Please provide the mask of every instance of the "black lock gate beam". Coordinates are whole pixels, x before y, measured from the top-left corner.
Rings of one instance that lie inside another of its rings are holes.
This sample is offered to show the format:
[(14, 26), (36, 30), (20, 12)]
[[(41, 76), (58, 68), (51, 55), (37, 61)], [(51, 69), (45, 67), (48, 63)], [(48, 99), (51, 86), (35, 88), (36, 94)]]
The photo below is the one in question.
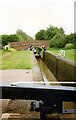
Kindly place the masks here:
[(18, 84), (14, 85), (16, 86), (11, 86), (11, 84), (0, 84), (0, 89), (2, 89), (2, 99), (22, 99), (37, 100), (50, 101), (54, 101), (54, 102), (60, 99), (62, 101), (75, 101), (76, 99), (76, 87), (72, 87), (60, 86), (55, 86), (47, 85), (49, 86), (45, 85), (37, 85), (29, 84), (29, 85), (22, 83)]

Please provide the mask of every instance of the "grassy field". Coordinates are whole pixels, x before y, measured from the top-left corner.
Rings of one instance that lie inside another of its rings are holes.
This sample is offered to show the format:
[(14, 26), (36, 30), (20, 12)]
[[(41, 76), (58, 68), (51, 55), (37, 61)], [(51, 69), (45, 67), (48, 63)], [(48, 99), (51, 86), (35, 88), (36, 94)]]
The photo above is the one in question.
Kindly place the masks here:
[[(12, 51), (10, 55), (7, 56), (2, 58), (2, 67), (0, 69), (30, 69), (31, 67), (30, 55), (30, 51), (28, 50), (24, 51)], [(5, 54), (4, 52), (3, 54)]]
[[(76, 62), (76, 49), (63, 49), (62, 47), (62, 50), (65, 50), (65, 57), (64, 58), (71, 60)], [(49, 48), (48, 50), (52, 52), (57, 55), (58, 55), (58, 54), (61, 49), (59, 48)]]

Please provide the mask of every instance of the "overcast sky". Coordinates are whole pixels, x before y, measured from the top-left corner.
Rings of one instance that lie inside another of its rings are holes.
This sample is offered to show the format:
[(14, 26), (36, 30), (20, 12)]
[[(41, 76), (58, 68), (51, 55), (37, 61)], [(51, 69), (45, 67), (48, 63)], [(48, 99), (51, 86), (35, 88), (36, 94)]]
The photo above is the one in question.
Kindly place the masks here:
[(0, 0), (0, 35), (3, 34), (11, 34), (16, 33), (17, 28), (18, 29), (22, 29), (24, 32), (33, 37), (36, 33), (37, 32), (41, 29), (45, 29), (51, 25), (59, 27), (63, 27), (66, 34), (69, 34), (74, 32), (74, 1), (76, 0)]

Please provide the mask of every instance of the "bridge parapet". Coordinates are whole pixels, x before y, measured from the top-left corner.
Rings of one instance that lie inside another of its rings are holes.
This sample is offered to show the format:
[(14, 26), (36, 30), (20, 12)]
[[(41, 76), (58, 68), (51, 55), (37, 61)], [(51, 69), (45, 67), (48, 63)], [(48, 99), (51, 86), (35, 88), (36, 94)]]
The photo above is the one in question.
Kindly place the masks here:
[(16, 48), (18, 50), (23, 50), (30, 46), (31, 45), (42, 46), (44, 44), (47, 48), (48, 46), (50, 42), (51, 41), (44, 40), (46, 41), (42, 40), (35, 40), (33, 41), (27, 41), (15, 42), (10, 43), (10, 47)]

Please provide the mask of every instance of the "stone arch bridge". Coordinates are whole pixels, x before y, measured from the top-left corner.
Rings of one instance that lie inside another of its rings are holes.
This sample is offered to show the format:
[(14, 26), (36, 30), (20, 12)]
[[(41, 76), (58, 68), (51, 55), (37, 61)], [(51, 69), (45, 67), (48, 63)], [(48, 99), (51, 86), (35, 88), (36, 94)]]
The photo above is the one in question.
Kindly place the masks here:
[(44, 44), (47, 48), (48, 46), (50, 42), (50, 41), (45, 40), (47, 41), (39, 40), (35, 40), (37, 41), (34, 40), (32, 41), (26, 41), (14, 42), (10, 43), (10, 47), (12, 47), (16, 49), (17, 50), (24, 50), (29, 47), (31, 46), (29, 45), (32, 45), (40, 47)]

